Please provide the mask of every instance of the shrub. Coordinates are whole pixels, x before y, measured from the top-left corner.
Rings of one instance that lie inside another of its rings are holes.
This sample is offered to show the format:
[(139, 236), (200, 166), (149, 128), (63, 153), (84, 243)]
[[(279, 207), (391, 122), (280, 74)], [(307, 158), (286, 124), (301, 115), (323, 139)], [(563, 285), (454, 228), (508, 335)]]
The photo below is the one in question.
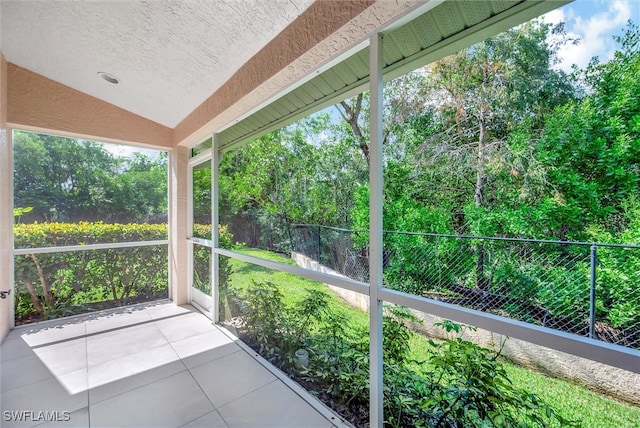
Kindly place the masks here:
[[(513, 387), (500, 361), (500, 352), (491, 351), (457, 337), (438, 342), (430, 341), (427, 358), (419, 362), (410, 360), (410, 340), (412, 333), (406, 324), (414, 319), (408, 311), (400, 307), (388, 306), (384, 320), (384, 387), (385, 427), (420, 426), (449, 427), (545, 427), (552, 423), (562, 425), (576, 425), (561, 417), (553, 408), (526, 391)], [(309, 292), (303, 299), (288, 305), (279, 286), (271, 282), (254, 283), (241, 295), (244, 311), (241, 315), (240, 337), (271, 362), (281, 368), (358, 427), (367, 425), (369, 400), (369, 342), (367, 329), (350, 327), (349, 319), (331, 307), (327, 293), (316, 290)], [(305, 347), (311, 356), (308, 367), (302, 369), (294, 365), (293, 354), (300, 347)], [(441, 324), (447, 331), (460, 334), (465, 327), (448, 321)]]
[[(46, 319), (94, 310), (168, 297), (168, 257), (166, 244), (140, 247), (20, 255), (15, 257), (15, 312), (18, 322), (27, 322), (33, 319)], [(46, 223), (16, 224), (14, 230), (15, 248), (30, 248), (157, 240), (167, 239), (167, 224), (113, 224), (81, 222), (77, 223)], [(220, 226), (220, 244), (229, 248), (232, 238), (224, 226)], [(221, 277), (225, 282), (230, 273), (226, 261), (221, 261), (220, 268)], [(197, 225), (196, 228), (204, 228), (211, 227)], [(197, 264), (202, 258), (196, 257)]]
[[(439, 343), (430, 340), (431, 347), (427, 362), (432, 368), (426, 372), (429, 386), (428, 393), (423, 400), (422, 407), (427, 408), (437, 417), (433, 426), (440, 427), (547, 427), (552, 420), (564, 426), (576, 426), (577, 424), (563, 418), (550, 406), (534, 395), (513, 386), (499, 358), (502, 353), (488, 350), (458, 336)], [(447, 331), (461, 334), (467, 326), (462, 326), (449, 321), (437, 324)]]

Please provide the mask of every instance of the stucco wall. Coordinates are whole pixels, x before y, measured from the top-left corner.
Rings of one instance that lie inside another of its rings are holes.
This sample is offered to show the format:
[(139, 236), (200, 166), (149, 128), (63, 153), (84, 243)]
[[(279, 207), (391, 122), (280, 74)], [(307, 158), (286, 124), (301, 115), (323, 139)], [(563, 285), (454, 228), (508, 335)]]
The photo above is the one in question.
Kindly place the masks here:
[(284, 30), (238, 70), (228, 81), (181, 122), (174, 130), (175, 143), (181, 145), (190, 145), (237, 118), (310, 73), (321, 64), (325, 63), (345, 49), (369, 36), (374, 30), (417, 4), (419, 0), (345, 0), (337, 1), (317, 0)]
[(171, 148), (173, 144), (173, 133), (171, 129), (59, 83), (17, 65), (9, 63), (7, 68), (8, 94), (8, 102), (7, 121), (15, 127), (39, 131), (47, 130), (56, 134), (105, 141), (121, 142), (157, 148)]
[(188, 265), (189, 261), (187, 237), (190, 232), (187, 228), (188, 222), (188, 149), (184, 147), (176, 147), (170, 152), (169, 161), (169, 277), (170, 298), (175, 304), (180, 305), (188, 303), (189, 272)]
[[(462, 337), (489, 349), (498, 349), (504, 341), (503, 354), (510, 359), (519, 364), (551, 376), (567, 379), (585, 386), (592, 390), (609, 395), (636, 405), (640, 405), (640, 374), (635, 373), (562, 352), (498, 334), (485, 330), (479, 329), (475, 331), (467, 331)], [(413, 329), (429, 337), (442, 338), (446, 337), (446, 333), (440, 328), (434, 327), (434, 323), (441, 322), (442, 318), (416, 311), (412, 311), (416, 317), (424, 321), (413, 325)], [(369, 304), (367, 296), (337, 287), (329, 286), (348, 303), (364, 311), (368, 311)], [(307, 269), (333, 274), (339, 276), (344, 276), (299, 253), (292, 252), (291, 257), (298, 265)]]

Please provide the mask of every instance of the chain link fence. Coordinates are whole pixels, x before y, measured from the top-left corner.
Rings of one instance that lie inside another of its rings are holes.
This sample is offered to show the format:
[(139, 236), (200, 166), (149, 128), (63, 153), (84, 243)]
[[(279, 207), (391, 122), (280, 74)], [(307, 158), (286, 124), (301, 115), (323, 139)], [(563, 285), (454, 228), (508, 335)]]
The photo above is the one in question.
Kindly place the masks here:
[(250, 248), (257, 248), (279, 253), (286, 254), (293, 250), (292, 243), (294, 240), (292, 233), (292, 226), (285, 218), (276, 216), (259, 211), (233, 215), (224, 215), (220, 217), (220, 223), (227, 225), (229, 231), (233, 237), (233, 243), (244, 245)]
[[(395, 232), (387, 231), (384, 237), (384, 279), (386, 287), (458, 305), (640, 350), (640, 246), (551, 241)], [(367, 232), (313, 225), (291, 225), (291, 249), (353, 279), (369, 282)]]
[(368, 240), (368, 232), (314, 225), (296, 224), (292, 226), (293, 250), (353, 279), (365, 282), (369, 282), (369, 259), (367, 247), (358, 249), (355, 240)]

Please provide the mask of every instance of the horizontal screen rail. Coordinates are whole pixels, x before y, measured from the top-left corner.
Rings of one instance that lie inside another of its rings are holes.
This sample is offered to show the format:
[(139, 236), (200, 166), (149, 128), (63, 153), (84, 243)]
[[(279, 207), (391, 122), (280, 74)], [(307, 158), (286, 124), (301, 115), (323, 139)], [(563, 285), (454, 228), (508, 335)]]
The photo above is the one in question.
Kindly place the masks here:
[(211, 248), (215, 248), (214, 241), (210, 239), (191, 237), (187, 239), (189, 240), (188, 241), (194, 244), (195, 244)]
[(14, 249), (13, 254), (18, 255), (39, 254), (65, 252), (83, 251), (130, 248), (163, 245), (168, 245), (169, 241), (167, 240), (155, 240), (151, 241), (124, 242), (95, 244), (51, 247), (25, 248)]
[(433, 315), (497, 333), (595, 361), (636, 373), (640, 373), (640, 351), (613, 344), (576, 335), (520, 321), (478, 311), (439, 301), (417, 296), (410, 295), (399, 291), (384, 288), (378, 291), (379, 299)]
[(369, 295), (369, 284), (348, 278), (310, 270), (296, 266), (268, 260), (231, 251), (218, 248), (212, 250), (217, 254), (272, 269), (292, 274), (297, 276), (360, 293), (365, 295)]
[[(381, 288), (378, 292), (378, 298), (383, 301), (400, 305), (432, 315), (462, 323), (521, 340), (636, 373), (640, 373), (640, 351), (622, 346), (508, 318), (483, 312), (420, 296), (416, 296), (387, 288)], [(212, 249), (217, 254), (324, 283), (330, 285), (364, 294), (369, 296), (369, 287), (367, 283), (320, 272), (308, 270), (297, 266), (281, 263), (218, 248)]]

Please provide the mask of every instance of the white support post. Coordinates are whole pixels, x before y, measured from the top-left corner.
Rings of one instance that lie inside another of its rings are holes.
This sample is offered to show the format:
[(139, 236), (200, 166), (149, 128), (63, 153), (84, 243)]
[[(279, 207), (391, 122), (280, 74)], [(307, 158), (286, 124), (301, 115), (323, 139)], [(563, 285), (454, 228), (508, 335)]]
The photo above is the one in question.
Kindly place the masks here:
[(14, 255), (13, 224), (14, 220), (13, 213), (13, 171), (12, 148), (12, 130), (4, 127), (0, 119), (0, 291), (7, 291), (11, 293), (5, 298), (0, 300), (0, 344), (14, 326), (14, 297), (15, 293), (14, 284)]
[(382, 127), (383, 99), (382, 56), (383, 35), (379, 33), (371, 37), (370, 48), (370, 169), (369, 173), (370, 187), (370, 266), (370, 414), (370, 427), (382, 427), (384, 422), (383, 407), (383, 308), (382, 302), (378, 297), (378, 291), (383, 287), (383, 184)]
[[(211, 184), (212, 206), (211, 208), (212, 218), (211, 222), (212, 226), (212, 240), (214, 249), (219, 247), (219, 230), (218, 226), (219, 222), (219, 188), (218, 184), (219, 176), (219, 164), (221, 160), (218, 144), (218, 134), (213, 134), (212, 141), (211, 176)], [(220, 321), (219, 316), (219, 254), (212, 249), (212, 267), (211, 271), (212, 287), (212, 298), (213, 300), (211, 314), (213, 323), (217, 323)]]
[(193, 172), (193, 166), (190, 161), (187, 170), (188, 168), (188, 182), (187, 187), (188, 191), (187, 202), (187, 239), (189, 240), (188, 244), (188, 256), (187, 269), (188, 273), (187, 290), (187, 299), (189, 304), (191, 304), (193, 299), (194, 273), (194, 245), (191, 239), (193, 238), (194, 222), (194, 210), (193, 197), (194, 193), (193, 188), (194, 181)]

